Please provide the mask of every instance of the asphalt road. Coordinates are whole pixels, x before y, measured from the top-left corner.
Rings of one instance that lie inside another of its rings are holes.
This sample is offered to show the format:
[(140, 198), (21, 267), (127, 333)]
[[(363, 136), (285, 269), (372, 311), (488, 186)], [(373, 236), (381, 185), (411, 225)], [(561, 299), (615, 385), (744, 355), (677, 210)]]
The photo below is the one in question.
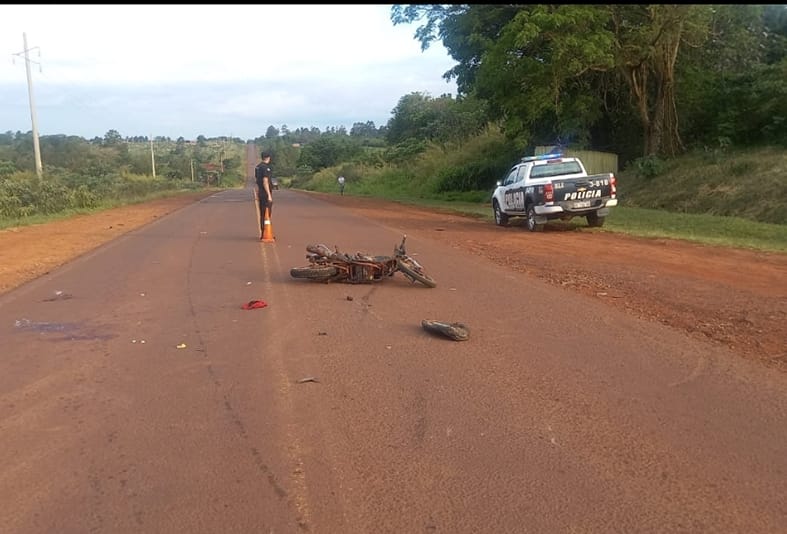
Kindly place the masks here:
[[(276, 243), (260, 243), (251, 188), (222, 192), (130, 233), (0, 298), (0, 531), (12, 533), (155, 532), (211, 533), (326, 532), (334, 533), (486, 532), (786, 532), (787, 524), (787, 377), (665, 327), (638, 320), (596, 300), (558, 289), (408, 231), (407, 220), (386, 226), (293, 190), (275, 191), (272, 224)], [(373, 285), (317, 284), (289, 277), (289, 267), (305, 264), (305, 245), (317, 241), (349, 251), (389, 254), (405, 232), (409, 251), (439, 283), (434, 289), (413, 285), (400, 275)], [(420, 326), (421, 319), (465, 322), (471, 339), (459, 343), (428, 334)], [(265, 308), (245, 310), (240, 306), (251, 299), (264, 300)]]

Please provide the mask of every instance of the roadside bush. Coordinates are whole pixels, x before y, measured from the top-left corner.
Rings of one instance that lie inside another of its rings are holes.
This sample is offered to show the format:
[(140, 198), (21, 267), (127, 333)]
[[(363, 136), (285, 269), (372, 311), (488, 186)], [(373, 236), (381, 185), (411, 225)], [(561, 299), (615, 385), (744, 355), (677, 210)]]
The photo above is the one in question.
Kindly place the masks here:
[(5, 160), (0, 160), (0, 177), (9, 176), (18, 171), (16, 166), (13, 162)]
[(73, 207), (78, 208), (93, 208), (99, 205), (100, 197), (95, 194), (85, 185), (79, 185), (78, 187), (70, 192), (69, 204)]
[(57, 179), (68, 188), (73, 190), (83, 186), (87, 188), (92, 194), (98, 198), (109, 197), (114, 189), (119, 176), (115, 173), (103, 173), (99, 175), (88, 174), (76, 172), (61, 168), (51, 168), (47, 167), (47, 177)]
[(152, 193), (174, 189), (177, 182), (175, 181), (158, 178), (155, 179), (149, 176), (128, 174), (120, 177), (115, 188), (115, 193), (118, 198), (135, 198), (144, 197)]
[(480, 160), (461, 167), (448, 167), (439, 172), (437, 184), (437, 192), (441, 193), (450, 191), (465, 192), (492, 189), (496, 182), (510, 166), (512, 162), (490, 159)]
[(664, 173), (666, 169), (666, 165), (665, 162), (656, 156), (648, 156), (646, 157), (639, 158), (634, 161), (634, 165), (638, 174), (642, 177), (648, 179), (654, 178)]
[(30, 173), (16, 173), (5, 180), (0, 181), (0, 198), (5, 198), (4, 206), (8, 211), (7, 216), (16, 217), (25, 206), (35, 207), (36, 193), (34, 188), (35, 176)]
[(22, 212), (23, 206), (19, 198), (8, 194), (8, 192), (0, 190), (0, 218), (6, 218), (11, 219), (20, 217)]
[(408, 161), (412, 160), (418, 155), (422, 153), (427, 149), (428, 145), (426, 141), (413, 139), (406, 140), (385, 150), (381, 158), (386, 162), (400, 165)]
[(37, 209), (36, 212), (44, 214), (53, 214), (64, 210), (70, 206), (70, 191), (66, 186), (58, 181), (47, 181), (45, 180), (40, 182), (37, 193), (37, 197), (34, 205)]
[(14, 218), (24, 217), (34, 214), (52, 214), (67, 208), (69, 204), (69, 191), (62, 183), (56, 180), (40, 180), (31, 173), (16, 173), (0, 182), (0, 214), (5, 217)]

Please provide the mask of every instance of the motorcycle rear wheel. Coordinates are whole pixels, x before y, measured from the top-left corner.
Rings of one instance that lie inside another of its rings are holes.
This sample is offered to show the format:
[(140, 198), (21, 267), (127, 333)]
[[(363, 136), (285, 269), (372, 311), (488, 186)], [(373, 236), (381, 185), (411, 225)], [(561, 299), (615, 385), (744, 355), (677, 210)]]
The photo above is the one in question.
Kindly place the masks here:
[(317, 281), (327, 281), (338, 274), (338, 268), (330, 265), (323, 265), (325, 266), (291, 267), (290, 273), (293, 278), (306, 279)]
[(405, 260), (397, 259), (398, 270), (404, 274), (408, 278), (412, 281), (417, 281), (426, 286), (432, 288), (436, 287), (436, 281), (415, 267)]

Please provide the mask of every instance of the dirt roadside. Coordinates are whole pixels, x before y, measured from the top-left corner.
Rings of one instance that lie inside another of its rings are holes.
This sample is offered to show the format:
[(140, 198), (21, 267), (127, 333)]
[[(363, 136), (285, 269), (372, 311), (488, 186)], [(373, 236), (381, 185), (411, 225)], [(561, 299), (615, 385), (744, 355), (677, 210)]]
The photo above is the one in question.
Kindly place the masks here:
[[(599, 230), (582, 228), (568, 231), (547, 227), (544, 232), (534, 234), (515, 224), (505, 229), (474, 218), (371, 199), (330, 194), (308, 193), (385, 224), (412, 228), (433, 238), (517, 271), (526, 273), (552, 284), (592, 296), (644, 319), (655, 321), (725, 346), (746, 358), (757, 360), (768, 366), (787, 372), (787, 254), (770, 253), (712, 247), (670, 240), (633, 238)], [(0, 230), (0, 294), (7, 292), (123, 234), (188, 205), (212, 193), (207, 192), (167, 198), (45, 224)]]
[(140, 204), (130, 205), (43, 224), (7, 228), (0, 231), (0, 295), (25, 283), (41, 276), (77, 257), (119, 236), (193, 203), (214, 193), (214, 191), (192, 193), (159, 199)]

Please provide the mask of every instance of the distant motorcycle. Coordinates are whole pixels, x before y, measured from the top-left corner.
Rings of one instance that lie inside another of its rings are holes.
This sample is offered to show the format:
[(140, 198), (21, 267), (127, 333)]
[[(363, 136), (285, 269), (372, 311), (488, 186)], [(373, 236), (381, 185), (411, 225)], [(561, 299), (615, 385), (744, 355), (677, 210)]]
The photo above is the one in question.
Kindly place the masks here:
[(337, 246), (334, 251), (324, 244), (310, 244), (306, 246), (309, 266), (291, 268), (290, 273), (293, 278), (306, 279), (323, 282), (341, 282), (357, 284), (377, 282), (385, 278), (391, 277), (397, 272), (401, 273), (412, 282), (418, 282), (430, 288), (436, 287), (436, 282), (424, 272), (423, 267), (413, 258), (408, 255), (405, 248), (406, 234), (400, 244), (394, 247), (393, 256), (371, 256), (360, 252), (350, 255), (339, 251)]

